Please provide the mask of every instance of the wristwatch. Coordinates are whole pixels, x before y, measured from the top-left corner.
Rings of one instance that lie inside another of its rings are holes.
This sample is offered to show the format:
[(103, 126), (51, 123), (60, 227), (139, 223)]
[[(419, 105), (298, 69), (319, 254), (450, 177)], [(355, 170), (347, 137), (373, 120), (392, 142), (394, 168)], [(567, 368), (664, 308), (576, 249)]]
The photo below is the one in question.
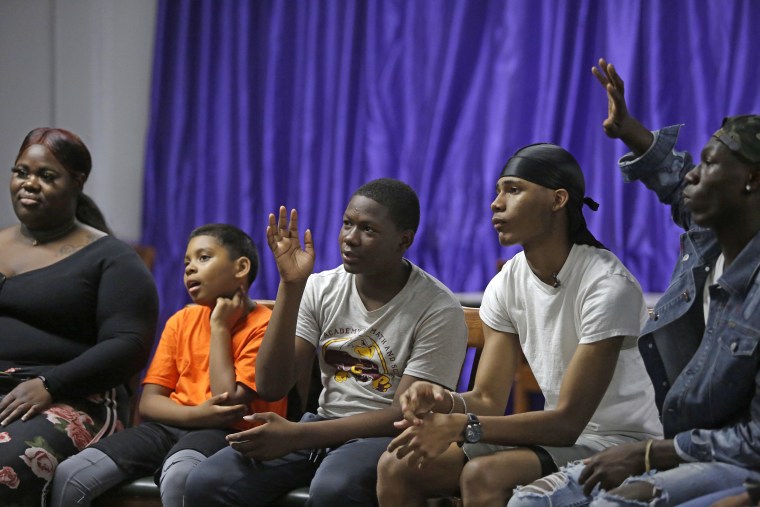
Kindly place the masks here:
[(467, 413), (467, 423), (464, 429), (464, 443), (476, 443), (480, 441), (482, 434), (482, 430), (480, 422), (478, 418), (475, 414), (471, 413)]

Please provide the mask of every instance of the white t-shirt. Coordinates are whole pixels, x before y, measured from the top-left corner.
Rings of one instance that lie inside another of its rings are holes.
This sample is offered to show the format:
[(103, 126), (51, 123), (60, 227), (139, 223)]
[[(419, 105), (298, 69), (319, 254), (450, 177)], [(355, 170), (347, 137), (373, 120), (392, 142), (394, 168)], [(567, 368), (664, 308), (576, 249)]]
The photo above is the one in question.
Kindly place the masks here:
[(716, 260), (712, 270), (708, 274), (703, 291), (703, 311), (705, 323), (706, 325), (709, 317), (710, 295), (709, 288), (717, 282), (723, 273), (725, 265), (725, 258), (722, 252)]
[(636, 438), (661, 437), (662, 430), (655, 404), (653, 388), (636, 345), (636, 340), (646, 316), (645, 304), (639, 284), (613, 253), (586, 245), (575, 244), (557, 277), (561, 285), (556, 288), (542, 282), (531, 270), (522, 251), (508, 261), (498, 275), (492, 279), (485, 292), (480, 312), (481, 319), (494, 330), (518, 335), (522, 349), (546, 400), (545, 408), (551, 410), (557, 406), (561, 384), (569, 364), (579, 344), (591, 343), (617, 336), (625, 337), (611, 383), (585, 430), (585, 434), (632, 436)]
[(323, 387), (320, 397), (318, 415), (329, 418), (342, 417), (388, 407), (391, 403), (402, 376), (406, 374), (451, 388), (455, 386), (466, 351), (467, 331), (461, 306), (451, 292), (439, 281), (410, 262), (412, 273), (403, 289), (379, 310), (367, 311), (355, 287), (355, 276), (345, 272), (343, 266), (309, 276), (301, 303), (296, 334), (317, 347)]

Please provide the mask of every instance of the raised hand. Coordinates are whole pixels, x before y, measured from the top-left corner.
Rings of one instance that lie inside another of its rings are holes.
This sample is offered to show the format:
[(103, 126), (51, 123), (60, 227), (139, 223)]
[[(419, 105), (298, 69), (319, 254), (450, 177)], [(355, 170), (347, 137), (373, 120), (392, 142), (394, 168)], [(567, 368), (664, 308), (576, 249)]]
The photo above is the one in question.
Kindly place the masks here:
[(287, 223), (287, 209), (282, 205), (279, 210), (279, 217), (277, 221), (274, 214), (269, 214), (269, 224), (266, 231), (267, 242), (274, 256), (282, 281), (286, 282), (303, 281), (312, 273), (315, 257), (311, 232), (308, 228), (304, 234), (304, 246), (302, 250), (299, 238), (297, 209), (292, 209), (290, 213), (290, 224)]
[(604, 120), (602, 125), (607, 136), (613, 138), (619, 138), (632, 150), (635, 155), (639, 156), (647, 151), (654, 140), (653, 134), (629, 113), (625, 98), (625, 85), (613, 65), (607, 62), (604, 58), (600, 58), (598, 67), (592, 67), (592, 73), (606, 90), (608, 101), (608, 117)]
[(431, 411), (437, 402), (443, 400), (446, 393), (445, 389), (438, 385), (424, 381), (415, 381), (399, 398), (400, 405), (404, 419), (405, 420), (394, 423), (396, 427), (402, 429), (412, 425), (422, 425), (425, 414)]
[(629, 115), (624, 93), (625, 94), (624, 82), (617, 73), (613, 65), (600, 57), (598, 67), (592, 67), (592, 72), (597, 79), (605, 89), (607, 93), (608, 103), (608, 116), (602, 124), (605, 132), (610, 138), (620, 138), (622, 130)]

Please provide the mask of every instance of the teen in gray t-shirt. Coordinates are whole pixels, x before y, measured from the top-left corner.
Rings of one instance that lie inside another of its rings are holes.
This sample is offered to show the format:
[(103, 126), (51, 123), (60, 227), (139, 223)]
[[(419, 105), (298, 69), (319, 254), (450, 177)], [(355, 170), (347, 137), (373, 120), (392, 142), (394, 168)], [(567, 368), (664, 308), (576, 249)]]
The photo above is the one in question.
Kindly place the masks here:
[(392, 423), (402, 418), (398, 398), (414, 381), (422, 379), (452, 388), (460, 370), (466, 347), (467, 331), (461, 306), (443, 285), (402, 257), (412, 243), (419, 220), (419, 202), (413, 190), (399, 180), (379, 179), (358, 188), (347, 207), (339, 237), (343, 264), (335, 270), (313, 275), (314, 253), (311, 233), (307, 229), (301, 249), (296, 210), (291, 211), (289, 224), (285, 207), (280, 207), (279, 218), (270, 214), (267, 238), (281, 276), (275, 307), (256, 363), (256, 390), (263, 399), (277, 399), (285, 395), (306, 368), (311, 367), (315, 352), (319, 357), (324, 387), (318, 415), (307, 414), (301, 423), (293, 423), (271, 413), (251, 416), (263, 425), (228, 437), (232, 445), (198, 465), (188, 478), (186, 507), (243, 505), (264, 506), (291, 489), (308, 486), (311, 506), (364, 506), (376, 504), (377, 461), (397, 430)]
[(442, 385), (450, 389), (455, 387), (459, 371), (454, 365), (461, 365), (463, 357), (462, 331), (450, 328), (462, 313), (461, 307), (449, 290), (437, 280), (407, 260), (411, 270), (408, 281), (401, 291), (381, 308), (371, 311), (365, 307), (356, 289), (355, 276), (342, 267), (312, 275), (308, 280), (300, 308), (296, 335), (317, 347), (323, 387), (318, 412), (320, 416), (330, 418), (346, 416), (390, 406), (404, 375), (410, 375)]

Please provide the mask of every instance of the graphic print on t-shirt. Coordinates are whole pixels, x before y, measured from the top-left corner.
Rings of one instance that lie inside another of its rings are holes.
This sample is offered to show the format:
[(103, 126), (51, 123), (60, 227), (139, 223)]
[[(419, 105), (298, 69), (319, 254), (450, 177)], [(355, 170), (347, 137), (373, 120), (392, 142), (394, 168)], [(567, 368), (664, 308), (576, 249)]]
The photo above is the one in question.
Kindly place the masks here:
[(322, 352), (325, 362), (335, 369), (334, 380), (338, 382), (344, 382), (352, 380), (364, 384), (370, 384), (373, 389), (379, 392), (387, 392), (392, 386), (386, 359), (379, 344), (369, 334), (362, 334), (358, 336), (353, 335), (331, 338), (322, 344)]

